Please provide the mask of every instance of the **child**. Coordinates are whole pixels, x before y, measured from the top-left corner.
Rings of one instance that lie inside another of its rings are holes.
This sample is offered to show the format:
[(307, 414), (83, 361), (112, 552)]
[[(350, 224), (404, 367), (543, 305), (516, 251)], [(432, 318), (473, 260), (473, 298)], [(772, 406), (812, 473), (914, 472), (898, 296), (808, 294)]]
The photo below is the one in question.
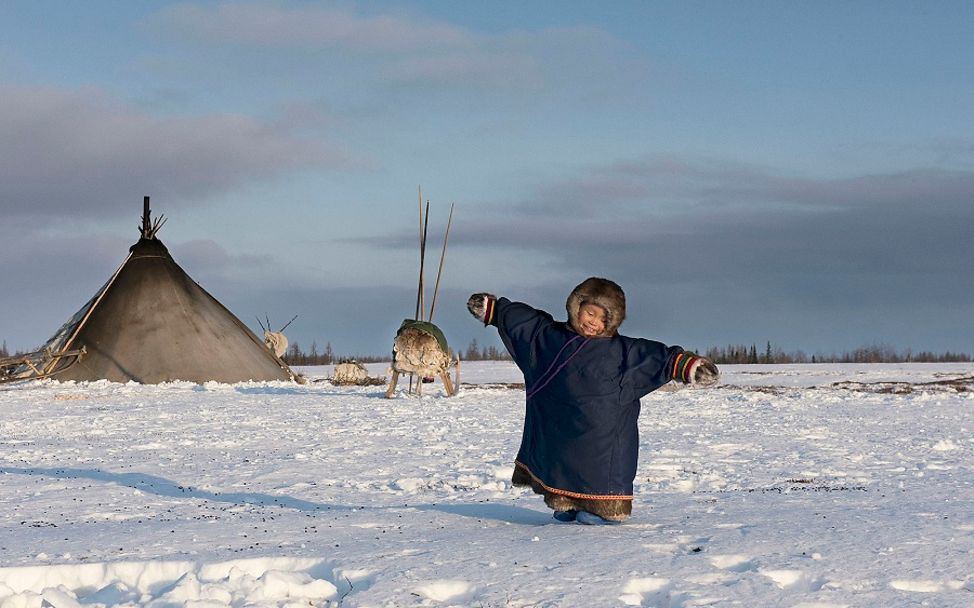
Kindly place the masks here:
[(502, 340), (526, 379), (526, 418), (512, 481), (514, 485), (531, 487), (544, 498), (557, 520), (593, 524), (616, 523), (630, 517), (638, 451), (638, 419), (641, 397), (674, 380), (688, 384), (708, 386), (716, 383), (720, 373), (711, 361), (675, 346), (668, 347), (660, 342), (618, 335), (617, 331), (625, 316), (625, 297), (621, 288), (610, 280), (592, 277), (585, 280), (572, 291), (567, 301), (568, 322), (555, 321), (550, 314), (527, 305), (481, 292), (468, 298), (468, 310), (486, 325), (495, 325)]

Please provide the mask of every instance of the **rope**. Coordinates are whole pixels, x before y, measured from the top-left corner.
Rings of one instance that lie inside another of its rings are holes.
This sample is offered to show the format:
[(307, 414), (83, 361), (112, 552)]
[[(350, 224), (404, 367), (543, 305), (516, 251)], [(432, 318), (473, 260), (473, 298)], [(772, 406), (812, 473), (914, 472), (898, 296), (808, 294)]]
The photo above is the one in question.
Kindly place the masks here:
[(577, 340), (580, 336), (576, 335), (563, 346), (554, 359), (548, 369), (539, 379), (537, 384), (527, 393), (526, 398), (530, 399), (548, 385), (554, 378), (582, 349), (591, 340), (586, 338), (582, 344), (556, 369), (552, 373), (552, 369), (557, 362), (561, 355), (568, 346)]

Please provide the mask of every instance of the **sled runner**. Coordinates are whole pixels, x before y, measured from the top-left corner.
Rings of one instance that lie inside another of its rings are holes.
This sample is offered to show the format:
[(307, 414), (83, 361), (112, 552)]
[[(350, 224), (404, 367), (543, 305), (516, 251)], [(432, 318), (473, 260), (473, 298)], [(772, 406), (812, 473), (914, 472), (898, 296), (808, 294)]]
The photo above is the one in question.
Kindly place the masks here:
[(66, 370), (78, 363), (86, 353), (86, 348), (82, 348), (63, 352), (55, 354), (48, 349), (44, 349), (12, 357), (0, 358), (0, 383), (4, 383), (25, 380), (34, 380), (48, 378)]

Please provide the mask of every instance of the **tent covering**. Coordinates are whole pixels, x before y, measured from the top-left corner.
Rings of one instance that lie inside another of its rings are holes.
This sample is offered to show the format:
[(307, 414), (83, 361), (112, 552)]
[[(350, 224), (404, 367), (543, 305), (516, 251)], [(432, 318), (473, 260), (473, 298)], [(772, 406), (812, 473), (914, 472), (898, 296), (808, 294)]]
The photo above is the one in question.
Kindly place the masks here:
[[(54, 379), (80, 381), (105, 379), (117, 382), (133, 381), (148, 384), (179, 380), (195, 382), (294, 381), (298, 378), (287, 365), (265, 346), (260, 339), (224, 306), (189, 277), (173, 259), (164, 244), (150, 232), (131, 247), (129, 255), (111, 278), (43, 347), (54, 354), (85, 347), (86, 353), (79, 362), (54, 375)], [(56, 366), (56, 356), (49, 365)]]

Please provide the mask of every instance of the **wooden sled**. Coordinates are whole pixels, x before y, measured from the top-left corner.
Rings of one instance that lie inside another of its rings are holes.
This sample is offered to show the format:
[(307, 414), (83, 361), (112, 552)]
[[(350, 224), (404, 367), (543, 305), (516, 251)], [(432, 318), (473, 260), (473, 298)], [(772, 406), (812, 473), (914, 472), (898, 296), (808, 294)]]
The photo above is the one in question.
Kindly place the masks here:
[(422, 395), (422, 378), (439, 378), (443, 383), (447, 396), (453, 396), (459, 386), (459, 375), (456, 383), (452, 382), (448, 371), (452, 362), (445, 338), (439, 328), (429, 322), (408, 319), (403, 321), (394, 341), (393, 348), (392, 375), (386, 394), (387, 399), (394, 397), (399, 376), (405, 374), (417, 377), (416, 394)]
[(422, 383), (441, 378), (447, 397), (455, 395), (460, 386), (460, 363), (457, 355), (455, 382), (451, 381), (448, 368), (454, 364), (447, 342), (441, 330), (432, 323), (453, 213), (452, 204), (448, 219), (432, 301), (427, 317), (425, 313), (424, 267), (429, 213), (429, 200), (424, 214), (421, 190), (419, 196), (420, 242), (420, 268), (415, 317), (403, 321), (394, 340), (390, 383), (385, 394), (386, 398), (394, 398), (399, 377), (404, 374), (410, 374), (410, 391), (412, 391), (413, 378), (417, 379), (415, 393), (422, 396)]

